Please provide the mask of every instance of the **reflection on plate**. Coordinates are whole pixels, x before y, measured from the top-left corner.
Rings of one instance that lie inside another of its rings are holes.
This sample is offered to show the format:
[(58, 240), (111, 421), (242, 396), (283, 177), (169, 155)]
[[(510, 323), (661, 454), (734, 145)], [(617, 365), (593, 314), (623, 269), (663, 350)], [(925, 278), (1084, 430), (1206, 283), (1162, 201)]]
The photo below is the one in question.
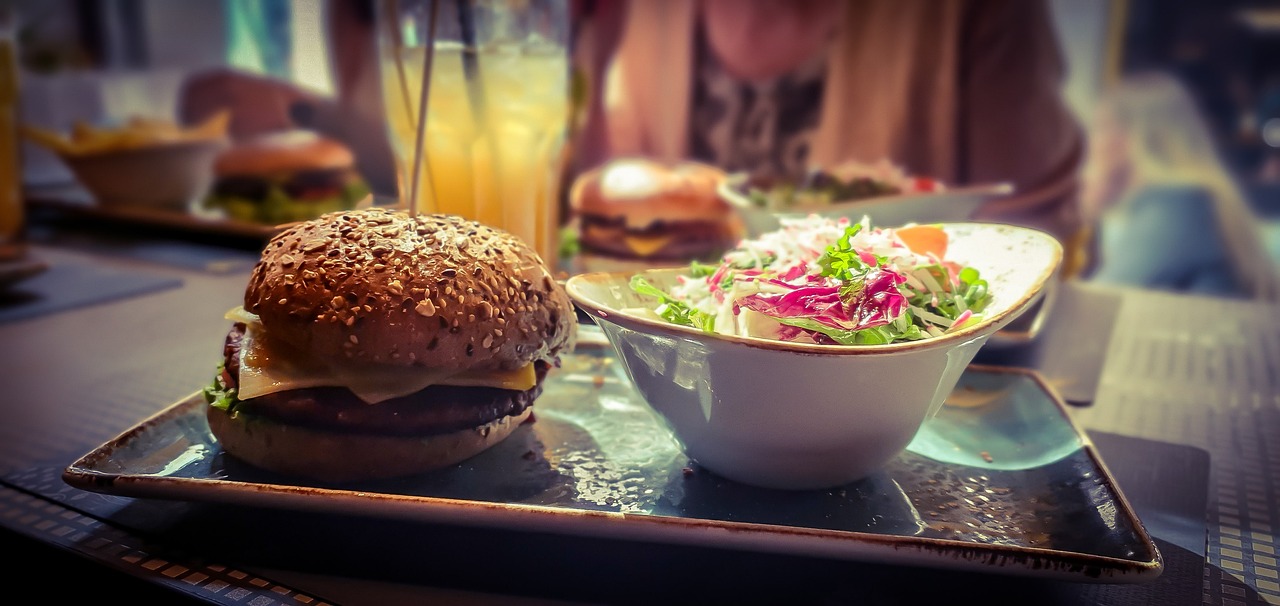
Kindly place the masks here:
[(125, 496), (217, 502), (595, 537), (624, 542), (634, 540), (816, 557), (953, 568), (1088, 582), (1142, 582), (1156, 578), (1163, 568), (1159, 552), (1090, 445), (1032, 372), (971, 367), (957, 389), (996, 395), (977, 405), (949, 407), (922, 432), (925, 439), (874, 476), (833, 490), (795, 492), (758, 489), (728, 481), (691, 464), (637, 394), (607, 347), (584, 345), (552, 373), (535, 408), (536, 418), (496, 447), (450, 469), (413, 478), (348, 486), (306, 484), (249, 468), (224, 455), (207, 428), (201, 398), (194, 394), (82, 457), (63, 472), (72, 487)]
[(938, 414), (922, 427), (908, 447), (909, 451), (941, 461), (978, 468), (1004, 470), (1028, 470), (1049, 467), (1069, 457), (1082, 447), (1082, 439), (1069, 423), (1062, 422), (1060, 409), (1044, 406), (1045, 387), (1037, 380), (1024, 376), (1022, 380), (1011, 380), (1010, 375), (993, 372), (969, 372), (948, 397)]

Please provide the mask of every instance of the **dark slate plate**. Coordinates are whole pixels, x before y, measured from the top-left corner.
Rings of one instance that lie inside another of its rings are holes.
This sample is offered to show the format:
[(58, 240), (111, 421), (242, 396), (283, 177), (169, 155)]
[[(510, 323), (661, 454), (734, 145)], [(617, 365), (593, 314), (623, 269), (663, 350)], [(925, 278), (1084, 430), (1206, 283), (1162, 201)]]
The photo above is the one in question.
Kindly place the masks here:
[(1033, 371), (971, 366), (942, 411), (925, 425), (910, 448), (878, 474), (833, 490), (793, 492), (754, 488), (723, 479), (690, 463), (629, 383), (609, 348), (584, 344), (551, 375), (535, 408), (536, 418), (495, 448), (452, 468), (407, 479), (352, 485), (319, 485), (261, 472), (224, 455), (208, 428), (199, 394), (192, 395), (80, 458), (64, 470), (63, 479), (76, 488), (123, 496), (223, 503), (635, 541), (706, 546), (748, 551), (970, 570), (1084, 582), (1147, 582), (1159, 576), (1164, 565), (1159, 551), (1087, 438), (1070, 420), (1062, 403)]

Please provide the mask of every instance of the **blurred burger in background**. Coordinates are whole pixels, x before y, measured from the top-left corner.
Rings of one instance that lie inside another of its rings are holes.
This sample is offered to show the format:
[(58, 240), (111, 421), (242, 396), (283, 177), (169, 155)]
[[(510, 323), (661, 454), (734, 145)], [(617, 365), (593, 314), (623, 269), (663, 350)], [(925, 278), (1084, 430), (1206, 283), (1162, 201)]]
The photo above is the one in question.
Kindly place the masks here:
[(736, 245), (745, 234), (744, 224), (735, 209), (717, 195), (717, 189), (726, 177), (725, 173), (716, 167), (694, 162), (682, 162), (669, 165), (646, 159), (626, 158), (610, 161), (579, 176), (570, 189), (570, 208), (578, 230), (578, 245), (582, 253), (652, 262), (680, 264), (695, 260), (713, 260)]
[(353, 152), (343, 143), (308, 130), (290, 130), (259, 135), (240, 141), (220, 154), (214, 164), (214, 182), (205, 203), (206, 207), (223, 210), (230, 218), (272, 225), (309, 220), (330, 212), (354, 209), (371, 191), (357, 169)]

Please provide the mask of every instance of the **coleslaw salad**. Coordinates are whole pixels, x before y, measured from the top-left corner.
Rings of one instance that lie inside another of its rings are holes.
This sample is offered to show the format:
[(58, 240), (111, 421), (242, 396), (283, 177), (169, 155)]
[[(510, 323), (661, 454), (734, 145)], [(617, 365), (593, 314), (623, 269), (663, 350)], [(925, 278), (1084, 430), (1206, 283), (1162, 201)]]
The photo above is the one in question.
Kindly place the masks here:
[(742, 242), (716, 265), (693, 263), (669, 290), (663, 290), (638, 274), (630, 279), (631, 289), (657, 301), (651, 312), (669, 322), (697, 328), (706, 332), (798, 342), (839, 345), (877, 345), (936, 337), (981, 321), (984, 308), (992, 301), (987, 284), (976, 268), (964, 266), (946, 257), (948, 237), (942, 226), (911, 224), (896, 228), (873, 227), (865, 216), (860, 222), (814, 215), (783, 219), (779, 229)]

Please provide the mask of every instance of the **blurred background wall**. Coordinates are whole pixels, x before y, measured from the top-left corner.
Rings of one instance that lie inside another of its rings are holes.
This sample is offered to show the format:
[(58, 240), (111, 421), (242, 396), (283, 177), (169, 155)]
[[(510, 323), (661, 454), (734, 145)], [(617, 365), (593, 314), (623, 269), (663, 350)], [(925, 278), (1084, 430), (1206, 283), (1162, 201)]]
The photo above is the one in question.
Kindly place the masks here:
[[(1119, 83), (1140, 74), (1165, 74), (1182, 86), (1195, 105), (1195, 120), (1205, 123), (1217, 157), (1203, 156), (1201, 163), (1219, 162), (1226, 176), (1238, 187), (1247, 215), (1241, 219), (1252, 226), (1271, 259), (1280, 260), (1280, 2), (1269, 0), (1054, 0), (1052, 4), (1064, 51), (1069, 63), (1068, 98), (1096, 139), (1101, 136), (1096, 104), (1109, 92), (1115, 97)], [(1153, 124), (1147, 127), (1187, 131), (1181, 123)], [(1237, 233), (1248, 228), (1236, 220), (1237, 239), (1255, 235)]]
[[(323, 35), (323, 0), (9, 0), (16, 8), (21, 23), (20, 48), (23, 73), (23, 121), (55, 129), (67, 129), (75, 119), (108, 122), (138, 116), (174, 119), (180, 83), (191, 73), (226, 66), (288, 79), (324, 94), (331, 91), (328, 49)], [(24, 142), (25, 180), (35, 185), (71, 180), (70, 173), (46, 149)]]

